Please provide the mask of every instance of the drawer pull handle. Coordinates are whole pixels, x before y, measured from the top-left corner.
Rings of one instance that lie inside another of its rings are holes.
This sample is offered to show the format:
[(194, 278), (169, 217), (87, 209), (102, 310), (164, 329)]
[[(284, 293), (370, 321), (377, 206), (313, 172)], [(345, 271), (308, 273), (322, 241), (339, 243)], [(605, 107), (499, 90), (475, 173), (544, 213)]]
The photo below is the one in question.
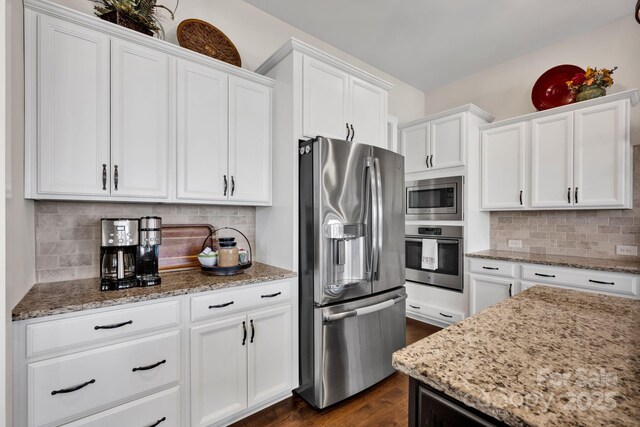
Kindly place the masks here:
[(614, 285), (615, 285), (615, 282), (607, 282), (595, 280), (589, 279), (589, 282), (597, 284)]
[(410, 307), (416, 309), (420, 309), (420, 306), (416, 306), (409, 304)]
[(499, 270), (499, 268), (497, 267), (488, 267), (484, 266), (481, 268), (488, 270)]
[(538, 273), (534, 273), (536, 276), (545, 277), (555, 278), (557, 276), (553, 275)]
[(243, 336), (242, 345), (244, 346), (246, 342), (247, 335), (246, 322), (244, 321), (242, 322), (243, 332)]
[(230, 305), (234, 304), (234, 301), (229, 301), (231, 302), (223, 303), (224, 304), (211, 305), (207, 308), (211, 309), (216, 308), (221, 308), (226, 307)]
[(52, 391), (51, 394), (52, 395), (74, 392), (96, 382), (96, 380), (95, 379), (91, 379), (91, 380), (76, 386), (64, 389), (56, 390)]
[(153, 369), (165, 363), (166, 363), (166, 359), (163, 359), (163, 360), (151, 365), (141, 367), (137, 367), (132, 369), (132, 372), (149, 370)]
[(162, 418), (158, 420), (154, 423), (148, 426), (149, 427), (156, 427), (160, 424), (166, 420), (166, 417), (162, 417)]
[(250, 323), (252, 332), (251, 334), (250, 343), (253, 343), (255, 335), (255, 327), (252, 319), (251, 318)]
[(440, 312), (439, 314), (444, 317), (448, 318), (452, 318), (454, 316), (450, 315), (447, 315)]
[(512, 297), (513, 296), (512, 291), (513, 284), (511, 282), (509, 285), (508, 293), (509, 297)]
[(281, 295), (282, 292), (278, 292), (276, 293), (264, 295), (261, 295), (261, 298), (270, 298), (275, 297), (279, 295)]
[(126, 325), (132, 324), (134, 322), (131, 320), (128, 321), (116, 324), (107, 325), (95, 326), (94, 328), (95, 330), (104, 329), (113, 329), (122, 327)]

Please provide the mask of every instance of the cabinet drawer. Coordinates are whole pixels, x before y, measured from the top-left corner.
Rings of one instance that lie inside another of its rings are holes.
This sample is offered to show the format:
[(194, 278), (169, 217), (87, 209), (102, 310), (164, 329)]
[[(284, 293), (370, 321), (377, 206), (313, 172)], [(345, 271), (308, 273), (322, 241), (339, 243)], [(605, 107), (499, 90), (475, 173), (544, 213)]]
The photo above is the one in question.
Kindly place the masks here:
[(117, 407), (71, 423), (63, 425), (66, 427), (103, 427), (126, 426), (143, 426), (176, 427), (180, 427), (180, 398), (179, 387), (175, 387)]
[(463, 314), (441, 309), (437, 307), (424, 304), (414, 300), (407, 300), (406, 308), (407, 312), (429, 317), (446, 323), (455, 323), (460, 321), (464, 318)]
[(281, 281), (277, 282), (269, 282), (265, 284), (246, 288), (227, 291), (222, 291), (202, 296), (192, 298), (191, 303), (191, 321), (197, 321), (253, 307), (264, 305), (277, 303), (290, 300), (291, 296), (291, 290), (290, 281)]
[(508, 277), (515, 278), (515, 264), (512, 263), (496, 261), (484, 259), (470, 259), (470, 270), (472, 273), (487, 274), (494, 276)]
[(118, 344), (29, 364), (27, 370), (29, 388), (28, 399), (29, 426), (45, 426), (56, 425), (74, 418), (87, 415), (109, 406), (127, 401), (144, 393), (180, 381), (180, 331), (166, 333)]
[(27, 358), (54, 351), (95, 343), (101, 343), (108, 340), (179, 325), (179, 301), (169, 301), (155, 304), (144, 305), (132, 308), (111, 310), (94, 314), (84, 315), (53, 321), (30, 324), (26, 326)]
[(523, 265), (523, 279), (531, 282), (544, 284), (545, 283), (564, 285), (629, 296), (638, 296), (636, 279), (629, 275), (588, 270), (581, 270), (567, 269), (555, 267), (534, 265)]

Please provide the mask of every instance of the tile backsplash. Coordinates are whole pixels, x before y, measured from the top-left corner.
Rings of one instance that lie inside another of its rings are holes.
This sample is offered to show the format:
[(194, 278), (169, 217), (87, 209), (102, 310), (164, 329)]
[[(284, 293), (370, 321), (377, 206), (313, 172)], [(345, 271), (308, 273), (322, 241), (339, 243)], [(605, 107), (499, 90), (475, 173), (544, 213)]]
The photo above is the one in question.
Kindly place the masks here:
[(36, 270), (36, 282), (41, 283), (86, 278), (99, 277), (100, 219), (104, 217), (127, 217), (136, 218), (144, 216), (160, 216), (165, 224), (211, 224), (217, 227), (228, 226), (236, 228), (246, 235), (255, 249), (255, 207), (145, 204), (38, 201), (35, 204)]
[[(633, 161), (634, 165), (633, 181), (634, 185), (634, 208), (623, 210), (547, 211), (519, 212), (491, 212), (491, 249), (555, 255), (564, 255), (640, 261), (640, 257), (616, 255), (616, 245), (631, 245), (640, 246), (640, 145), (634, 147)], [(523, 248), (510, 248), (507, 243), (509, 239), (522, 240)]]

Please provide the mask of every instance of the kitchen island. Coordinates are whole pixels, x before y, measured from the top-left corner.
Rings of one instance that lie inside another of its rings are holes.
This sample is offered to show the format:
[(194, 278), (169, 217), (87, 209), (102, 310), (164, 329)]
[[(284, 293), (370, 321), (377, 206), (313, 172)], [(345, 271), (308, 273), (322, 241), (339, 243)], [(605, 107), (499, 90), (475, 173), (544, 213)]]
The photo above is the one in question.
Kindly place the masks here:
[(394, 353), (392, 366), (410, 376), (409, 426), (422, 425), (437, 419), (445, 425), (572, 426), (584, 425), (631, 426), (640, 425), (640, 301), (540, 286), (535, 286), (511, 298), (503, 301), (465, 320)]

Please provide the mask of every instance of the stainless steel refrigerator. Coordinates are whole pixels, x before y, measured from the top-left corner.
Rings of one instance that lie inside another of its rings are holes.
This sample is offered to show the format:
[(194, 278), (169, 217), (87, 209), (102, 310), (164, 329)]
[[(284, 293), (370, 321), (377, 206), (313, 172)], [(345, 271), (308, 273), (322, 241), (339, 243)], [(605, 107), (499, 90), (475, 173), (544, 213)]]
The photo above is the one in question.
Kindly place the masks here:
[(377, 147), (340, 140), (319, 137), (299, 143), (299, 203), (300, 387), (295, 391), (316, 408), (323, 408), (356, 394), (393, 373), (391, 362), (392, 353), (405, 346), (405, 267), (403, 199), (404, 195), (404, 158), (400, 155)]

